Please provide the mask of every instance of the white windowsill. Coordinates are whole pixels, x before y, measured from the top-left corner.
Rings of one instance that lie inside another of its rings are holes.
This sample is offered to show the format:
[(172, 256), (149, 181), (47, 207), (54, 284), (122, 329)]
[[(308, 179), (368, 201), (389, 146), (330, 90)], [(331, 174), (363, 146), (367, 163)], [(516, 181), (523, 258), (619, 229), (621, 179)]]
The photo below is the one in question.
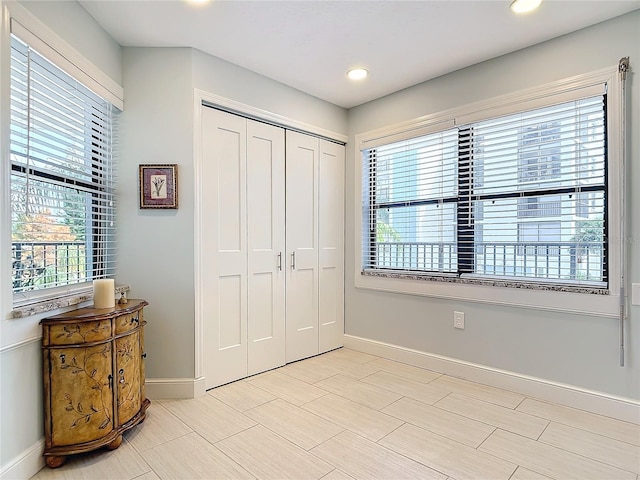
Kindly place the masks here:
[(570, 290), (522, 288), (526, 284), (519, 284), (518, 288), (513, 288), (506, 282), (494, 281), (490, 284), (484, 283), (482, 279), (463, 279), (445, 276), (434, 278), (428, 276), (397, 273), (373, 273), (357, 274), (355, 280), (356, 288), (387, 292), (391, 293), (423, 296), (458, 301), (498, 305), (547, 311), (551, 311), (601, 317), (618, 318), (620, 310), (620, 297), (606, 289), (586, 287), (580, 291)]
[[(57, 297), (33, 302), (25, 305), (14, 307), (10, 314), (11, 319), (23, 318), (57, 309), (79, 304), (93, 299), (93, 288), (88, 288)], [(127, 293), (130, 289), (129, 285), (116, 286), (116, 299), (123, 293)]]
[(609, 288), (597, 286), (555, 283), (547, 283), (531, 281), (530, 282), (507, 278), (500, 279), (495, 277), (471, 276), (443, 275), (415, 272), (411, 272), (376, 270), (369, 270), (361, 272), (363, 276), (368, 276), (384, 278), (402, 278), (414, 280), (441, 282), (474, 285), (494, 286), (529, 290), (546, 291), (556, 291), (598, 295), (609, 295)]

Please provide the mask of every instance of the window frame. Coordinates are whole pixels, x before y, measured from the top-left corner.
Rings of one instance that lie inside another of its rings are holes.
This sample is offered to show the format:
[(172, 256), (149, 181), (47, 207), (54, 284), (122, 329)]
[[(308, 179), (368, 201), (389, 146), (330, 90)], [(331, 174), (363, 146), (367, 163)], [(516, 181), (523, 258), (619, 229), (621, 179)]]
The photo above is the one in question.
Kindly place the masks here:
[[(0, 103), (2, 107), (0, 137), (0, 165), (2, 172), (0, 183), (0, 194), (5, 204), (10, 202), (10, 179), (12, 171), (12, 163), (10, 157), (10, 86), (11, 34), (13, 33), (48, 60), (110, 103), (118, 111), (124, 111), (124, 89), (106, 73), (80, 53), (23, 6), (14, 2), (0, 6), (0, 57), (2, 76), (0, 80)], [(44, 289), (35, 292), (41, 292), (28, 297), (14, 298), (10, 281), (2, 282), (3, 287), (0, 292), (0, 307), (2, 319), (23, 318), (91, 300), (92, 284), (88, 282)], [(0, 273), (8, 280), (12, 274), (11, 247), (11, 213), (9, 208), (3, 210), (0, 219)], [(6, 341), (10, 343), (26, 335), (34, 329), (31, 321), (18, 328), (19, 323), (12, 323), (16, 328), (2, 328)]]
[[(429, 115), (405, 122), (356, 135), (354, 152), (355, 182), (355, 216), (364, 220), (355, 222), (355, 245), (354, 286), (357, 288), (475, 302), (506, 305), (537, 309), (578, 313), (616, 318), (619, 314), (620, 302), (621, 242), (615, 241), (621, 237), (615, 230), (615, 225), (621, 225), (623, 196), (621, 175), (623, 120), (620, 115), (622, 92), (616, 66), (554, 82), (537, 87)], [(539, 282), (516, 282), (505, 279), (464, 274), (460, 276), (443, 275), (418, 272), (384, 272), (378, 271), (362, 272), (362, 229), (365, 223), (362, 201), (362, 150), (416, 136), (445, 130), (446, 125), (464, 126), (473, 122), (561, 103), (574, 98), (576, 89), (591, 92), (593, 96), (605, 93), (606, 123), (606, 136), (608, 160), (606, 173), (608, 202), (606, 206), (608, 249), (608, 289), (577, 286), (544, 285)], [(498, 287), (511, 287), (508, 292)]]
[[(108, 265), (113, 242), (113, 227), (107, 226), (113, 218), (114, 208), (114, 176), (113, 137), (115, 114), (110, 103), (85, 87), (72, 87), (79, 90), (72, 107), (67, 106), (67, 110), (50, 109), (51, 103), (42, 104), (43, 86), (32, 90), (28, 85), (19, 84), (20, 88), (15, 90), (16, 96), (25, 98), (28, 106), (33, 98), (41, 98), (38, 110), (48, 109), (47, 113), (37, 115), (38, 121), (64, 122), (70, 113), (75, 126), (84, 125), (83, 131), (75, 130), (83, 154), (64, 168), (49, 168), (49, 159), (43, 160), (37, 148), (27, 150), (27, 145), (18, 140), (15, 145), (10, 134), (10, 159), (11, 169), (10, 188), (13, 195), (15, 181), (19, 189), (30, 182), (41, 185), (50, 201), (57, 200), (59, 195), (76, 195), (81, 197), (82, 215), (72, 218), (82, 222), (85, 231), (83, 240), (73, 242), (69, 241), (33, 240), (17, 241), (12, 238), (12, 264), (16, 261), (13, 257), (13, 252), (21, 252), (25, 246), (32, 257), (41, 251), (45, 258), (53, 252), (56, 260), (48, 265), (54, 269), (53, 285), (31, 288), (27, 285), (15, 285), (17, 278), (12, 273), (14, 306), (49, 296), (60, 288), (65, 289), (89, 283), (92, 279), (105, 278), (114, 269)], [(20, 38), (11, 35), (12, 49), (16, 49), (18, 63), (23, 61), (27, 79), (36, 71), (45, 88), (59, 90), (78, 83), (76, 79), (46, 59)], [(60, 248), (68, 253), (78, 262), (75, 269), (68, 264), (66, 269), (58, 260), (58, 252)], [(48, 147), (55, 148), (56, 141), (73, 142), (74, 133), (65, 132), (67, 136), (61, 136), (51, 143), (52, 138), (44, 143), (37, 142), (41, 148)], [(19, 122), (16, 128), (25, 130), (25, 134), (31, 138), (32, 133), (27, 118)], [(25, 225), (22, 221), (14, 222), (12, 217), (11, 229)], [(55, 214), (41, 214), (43, 221), (52, 218)], [(32, 195), (26, 187), (23, 195), (28, 198)], [(68, 281), (68, 276), (79, 277), (76, 281)], [(51, 124), (51, 129), (55, 130), (61, 123)], [(43, 130), (33, 136), (42, 138)], [(67, 278), (67, 282), (60, 281), (59, 276)], [(58, 147), (51, 154), (60, 154)], [(50, 71), (48, 64), (58, 69)], [(19, 262), (22, 271), (22, 253)], [(15, 114), (20, 117), (20, 109)]]

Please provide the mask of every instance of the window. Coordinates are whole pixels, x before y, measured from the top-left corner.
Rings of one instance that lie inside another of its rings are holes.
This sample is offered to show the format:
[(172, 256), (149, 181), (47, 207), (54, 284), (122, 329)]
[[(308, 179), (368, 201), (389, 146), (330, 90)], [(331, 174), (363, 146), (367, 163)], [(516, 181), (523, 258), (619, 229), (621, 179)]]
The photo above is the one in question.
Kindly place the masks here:
[(113, 106), (57, 67), (13, 35), (11, 45), (11, 123), (10, 127), (12, 271), (14, 300), (42, 296), (46, 290), (78, 284), (113, 275), (115, 266), (114, 195), (113, 151), (116, 116)]
[(369, 224), (362, 236), (362, 269), (363, 273), (404, 272), (471, 278), (495, 278), (521, 282), (608, 287), (606, 236), (607, 206), (606, 94), (576, 95), (572, 100), (466, 122), (454, 122), (457, 126), (389, 142), (380, 141), (362, 150), (363, 209)]
[(455, 216), (457, 201), (456, 158), (457, 144), (457, 132), (453, 130), (380, 147), (367, 153), (369, 159), (367, 175), (370, 191), (369, 200), (371, 208), (371, 236), (368, 240), (369, 254), (366, 261), (369, 268), (387, 268), (399, 270), (424, 270), (444, 272), (454, 272), (457, 266), (455, 235)]

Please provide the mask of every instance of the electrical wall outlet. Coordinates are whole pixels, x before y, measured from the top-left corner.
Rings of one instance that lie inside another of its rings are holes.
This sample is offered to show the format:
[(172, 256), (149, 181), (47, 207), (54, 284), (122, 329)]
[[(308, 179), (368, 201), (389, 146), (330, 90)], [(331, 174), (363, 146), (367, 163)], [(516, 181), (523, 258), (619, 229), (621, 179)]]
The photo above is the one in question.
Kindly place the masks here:
[(465, 327), (465, 316), (464, 312), (462, 312), (454, 311), (454, 328), (460, 329), (464, 329)]

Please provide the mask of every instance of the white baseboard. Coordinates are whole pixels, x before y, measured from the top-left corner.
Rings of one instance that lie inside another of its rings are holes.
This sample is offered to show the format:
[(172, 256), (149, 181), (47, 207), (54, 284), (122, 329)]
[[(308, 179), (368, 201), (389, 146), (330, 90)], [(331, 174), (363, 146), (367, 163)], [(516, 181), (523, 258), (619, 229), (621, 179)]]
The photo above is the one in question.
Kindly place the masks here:
[(205, 381), (204, 377), (194, 379), (192, 378), (146, 378), (145, 382), (146, 388), (146, 395), (150, 400), (159, 399), (188, 399), (197, 397), (205, 394)]
[(508, 390), (525, 395), (629, 422), (640, 425), (640, 401), (628, 398), (620, 397), (600, 392), (498, 369), (425, 352), (345, 334), (344, 339), (345, 347), (460, 378)]
[(44, 467), (44, 459), (43, 455), (44, 447), (44, 437), (2, 468), (0, 475), (0, 480), (27, 480), (37, 473), (40, 469)]

